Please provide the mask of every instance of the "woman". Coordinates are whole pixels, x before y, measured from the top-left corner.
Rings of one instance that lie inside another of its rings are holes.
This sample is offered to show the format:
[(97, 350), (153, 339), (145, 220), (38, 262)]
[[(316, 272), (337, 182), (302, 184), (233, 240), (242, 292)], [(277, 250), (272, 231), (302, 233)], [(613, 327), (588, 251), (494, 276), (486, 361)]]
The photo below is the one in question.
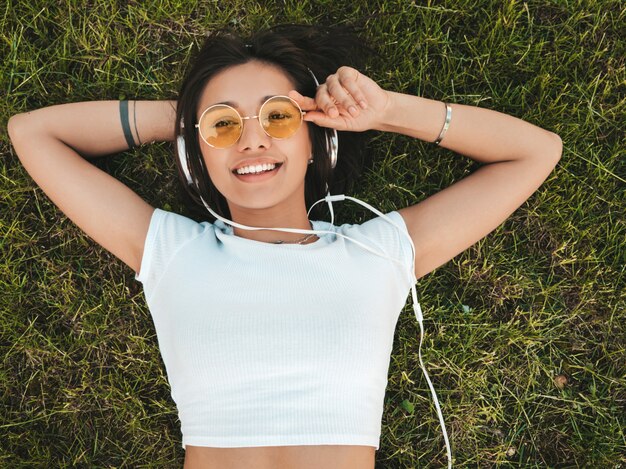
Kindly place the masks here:
[[(495, 229), (538, 188), (559, 161), (562, 145), (557, 135), (498, 112), (387, 91), (353, 67), (357, 41), (337, 30), (292, 25), (264, 31), (246, 39), (225, 32), (212, 33), (187, 74), (177, 101), (91, 102), (54, 106), (11, 117), (8, 130), (15, 150), (30, 175), (59, 208), (86, 233), (132, 268), (144, 287), (181, 422), (186, 468), (373, 468), (379, 437), (384, 393), (395, 324), (412, 284)], [(395, 132), (437, 144), (485, 164), (469, 176), (421, 202), (358, 225), (338, 226), (308, 218), (314, 201), (347, 185), (358, 168), (358, 143), (349, 139), (366, 130)], [(192, 202), (208, 221), (202, 223), (150, 206), (129, 188), (81, 158), (117, 153), (145, 141), (177, 141), (179, 174)], [(333, 147), (334, 130), (341, 132), (338, 155)]]

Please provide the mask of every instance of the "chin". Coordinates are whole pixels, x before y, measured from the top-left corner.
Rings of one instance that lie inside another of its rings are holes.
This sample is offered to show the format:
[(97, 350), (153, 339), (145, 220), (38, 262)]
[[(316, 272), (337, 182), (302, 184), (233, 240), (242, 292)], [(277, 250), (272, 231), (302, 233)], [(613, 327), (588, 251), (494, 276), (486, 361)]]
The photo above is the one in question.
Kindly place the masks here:
[[(270, 188), (267, 194), (256, 193), (230, 199), (227, 198), (231, 213), (244, 210), (246, 211), (253, 210), (259, 211), (276, 209), (280, 208), (287, 211), (292, 212), (298, 209), (301, 204), (302, 210), (306, 210), (305, 198), (303, 189), (301, 196), (291, 195), (286, 194), (278, 198), (274, 189)], [(301, 199), (301, 203), (296, 202)]]

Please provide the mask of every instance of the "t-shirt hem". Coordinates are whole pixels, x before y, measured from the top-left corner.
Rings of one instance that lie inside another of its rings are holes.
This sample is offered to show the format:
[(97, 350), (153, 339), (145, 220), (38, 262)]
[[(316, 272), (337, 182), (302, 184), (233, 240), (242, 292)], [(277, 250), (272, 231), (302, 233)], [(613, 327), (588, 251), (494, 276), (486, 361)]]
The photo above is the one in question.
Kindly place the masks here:
[(357, 435), (346, 435), (326, 434), (310, 435), (282, 435), (228, 438), (212, 437), (203, 437), (195, 436), (183, 437), (182, 446), (185, 450), (186, 445), (227, 448), (244, 447), (279, 446), (312, 445), (354, 445), (371, 446), (378, 450), (379, 446), (379, 436)]

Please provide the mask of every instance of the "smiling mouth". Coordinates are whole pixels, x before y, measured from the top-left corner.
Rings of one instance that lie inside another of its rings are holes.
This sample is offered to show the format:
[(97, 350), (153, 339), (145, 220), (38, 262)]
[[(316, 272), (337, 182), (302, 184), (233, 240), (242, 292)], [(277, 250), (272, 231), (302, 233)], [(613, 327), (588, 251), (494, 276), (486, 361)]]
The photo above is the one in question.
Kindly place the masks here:
[(239, 169), (232, 170), (232, 173), (237, 176), (250, 176), (259, 175), (275, 171), (279, 169), (283, 164), (284, 163), (276, 163), (272, 165), (260, 165), (263, 166), (268, 166), (268, 168), (266, 169), (262, 169), (259, 171), (253, 171), (241, 173), (237, 171), (239, 171)]

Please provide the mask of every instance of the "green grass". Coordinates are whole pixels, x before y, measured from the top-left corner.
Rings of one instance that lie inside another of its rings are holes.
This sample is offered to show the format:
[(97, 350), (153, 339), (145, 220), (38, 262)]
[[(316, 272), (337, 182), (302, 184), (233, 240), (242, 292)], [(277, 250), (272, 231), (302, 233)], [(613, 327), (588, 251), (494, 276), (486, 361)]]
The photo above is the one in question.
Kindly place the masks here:
[[(183, 455), (176, 409), (171, 399), (151, 317), (132, 272), (75, 228), (32, 182), (11, 150), (5, 128), (11, 114), (62, 102), (129, 97), (156, 99), (175, 97), (188, 56), (209, 29), (230, 23), (246, 31), (280, 22), (359, 24), (381, 52), (365, 71), (387, 89), (504, 111), (560, 134), (564, 142), (563, 159), (544, 185), (496, 231), (419, 282), (418, 291), (426, 316), (425, 359), (441, 401), (458, 467), (626, 467), (626, 314), (625, 310), (626, 214), (626, 71), (626, 9), (622, 1), (456, 1), (442, 2), (378, 1), (190, 2), (161, 0), (144, 2), (10, 1), (0, 8), (0, 216), (0, 467), (182, 467)], [(377, 468), (441, 467), (445, 462), (443, 438), (417, 358), (417, 324), (408, 305), (398, 322), (385, 403), (381, 447), (376, 456)], [(466, 175), (478, 165), (433, 145), (382, 133), (370, 144), (377, 161), (352, 194), (386, 211), (416, 203)], [(157, 144), (97, 162), (156, 206), (184, 212), (175, 179), (171, 145)], [(357, 206), (346, 202), (338, 209), (339, 222), (356, 222), (370, 217)]]

